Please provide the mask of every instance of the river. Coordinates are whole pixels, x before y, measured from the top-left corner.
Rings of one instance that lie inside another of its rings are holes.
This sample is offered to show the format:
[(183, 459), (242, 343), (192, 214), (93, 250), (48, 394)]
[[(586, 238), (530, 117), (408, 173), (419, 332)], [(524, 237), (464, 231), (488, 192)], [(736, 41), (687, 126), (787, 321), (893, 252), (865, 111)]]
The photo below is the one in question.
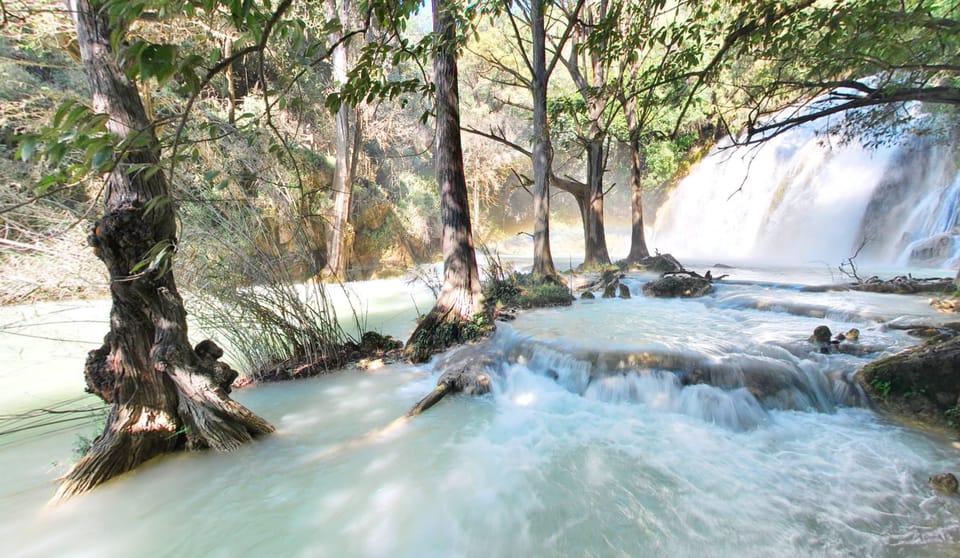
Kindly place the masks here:
[[(45, 505), (70, 462), (77, 436), (93, 434), (95, 418), (0, 437), (0, 555), (7, 556), (576, 556), (955, 556), (960, 554), (960, 499), (936, 495), (927, 484), (929, 474), (960, 469), (957, 444), (945, 436), (896, 424), (864, 407), (849, 379), (862, 364), (916, 342), (888, 324), (946, 322), (921, 296), (802, 292), (795, 285), (830, 282), (827, 269), (744, 268), (725, 270), (736, 282), (718, 284), (717, 292), (698, 300), (649, 300), (640, 293), (646, 274), (626, 279), (634, 298), (574, 302), (573, 307), (531, 311), (504, 325), (482, 351), (494, 356), (494, 392), (483, 397), (453, 396), (408, 423), (356, 444), (343, 445), (387, 425), (432, 388), (441, 370), (435, 361), (422, 366), (394, 365), (371, 371), (345, 371), (313, 379), (241, 389), (234, 396), (277, 426), (277, 433), (231, 454), (183, 454), (160, 459), (94, 491), (51, 509)], [(79, 396), (83, 355), (104, 333), (107, 307), (102, 301), (3, 309), (3, 415)], [(693, 360), (746, 376), (758, 368), (778, 371), (791, 387), (760, 400), (745, 388), (682, 384), (682, 363)], [(804, 340), (821, 323), (838, 332), (857, 326), (867, 355), (822, 354)], [(400, 336), (412, 329), (411, 308), (390, 308), (384, 331)], [(363, 286), (385, 300), (410, 300), (408, 285), (398, 281)], [(630, 360), (629, 355), (660, 355), (656, 361)], [(64, 409), (93, 404), (89, 398), (69, 402)], [(382, 320), (369, 305), (372, 326)]]

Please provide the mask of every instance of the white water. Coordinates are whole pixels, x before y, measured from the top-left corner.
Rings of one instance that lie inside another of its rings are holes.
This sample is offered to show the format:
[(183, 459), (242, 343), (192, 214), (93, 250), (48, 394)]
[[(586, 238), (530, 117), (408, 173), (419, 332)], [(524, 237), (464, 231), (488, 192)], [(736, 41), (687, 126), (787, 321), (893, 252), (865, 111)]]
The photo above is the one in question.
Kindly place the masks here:
[(952, 143), (941, 145), (920, 137), (909, 137), (896, 144), (869, 150), (856, 143), (839, 144), (837, 139), (808, 125), (791, 131), (758, 146), (716, 149), (679, 184), (659, 210), (652, 231), (650, 245), (681, 258), (701, 258), (716, 262), (733, 261), (781, 262), (796, 266), (820, 261), (834, 266), (856, 254), (861, 243), (867, 241), (856, 262), (950, 268), (960, 265), (960, 230), (958, 220), (960, 201), (960, 150)]
[[(960, 499), (936, 496), (925, 483), (931, 473), (960, 470), (960, 453), (943, 437), (892, 424), (866, 409), (844, 405), (857, 395), (845, 389), (847, 377), (866, 361), (914, 343), (904, 334), (883, 324), (944, 321), (919, 297), (850, 293), (808, 293), (764, 283), (719, 285), (717, 293), (699, 300), (652, 300), (640, 296), (641, 276), (630, 280), (633, 299), (580, 301), (571, 308), (531, 311), (500, 331), (485, 353), (495, 355), (493, 394), (448, 399), (387, 436), (331, 454), (332, 449), (398, 417), (434, 386), (439, 368), (398, 366), (239, 390), (236, 398), (277, 425), (278, 433), (230, 455), (190, 454), (166, 458), (55, 509), (42, 508), (67, 465), (76, 432), (89, 433), (90, 426), (67, 432), (0, 437), (0, 555), (5, 556), (743, 556), (956, 556), (960, 549)], [(837, 331), (860, 327), (862, 345), (879, 349), (872, 355), (821, 354), (803, 340), (822, 322)], [(759, 367), (790, 386), (761, 402), (735, 382)], [(680, 385), (690, 362), (721, 372), (734, 372), (726, 388)], [(748, 271), (752, 279), (829, 281), (814, 268), (801, 273)], [(85, 346), (78, 344), (68, 374), (76, 385)], [(99, 338), (100, 328), (80, 324), (78, 333)], [(3, 335), (3, 343), (15, 356), (19, 338)], [(637, 365), (653, 354), (656, 366)], [(394, 289), (394, 300), (409, 298)]]

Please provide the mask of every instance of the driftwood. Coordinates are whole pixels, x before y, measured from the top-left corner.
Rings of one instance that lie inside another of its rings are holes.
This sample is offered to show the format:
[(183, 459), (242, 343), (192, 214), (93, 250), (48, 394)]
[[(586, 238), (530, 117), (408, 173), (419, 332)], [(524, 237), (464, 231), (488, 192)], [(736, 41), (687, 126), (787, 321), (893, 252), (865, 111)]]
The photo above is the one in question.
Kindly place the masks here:
[(440, 377), (435, 388), (420, 400), (405, 414), (382, 427), (371, 430), (361, 436), (336, 445), (321, 454), (318, 459), (328, 459), (344, 451), (385, 437), (404, 425), (414, 417), (429, 409), (448, 395), (458, 393), (481, 395), (489, 392), (491, 388), (490, 372), (497, 356), (483, 353), (490, 348), (487, 343), (479, 343), (443, 356), (436, 366), (448, 368)]
[(957, 289), (954, 278), (915, 278), (909, 275), (883, 280), (875, 276), (862, 281), (844, 284), (803, 287), (802, 291), (811, 292), (842, 291), (848, 290), (853, 291), (895, 294), (941, 293), (952, 293)]
[(406, 417), (413, 417), (425, 411), (437, 403), (449, 394), (461, 392), (476, 395), (481, 395), (489, 392), (491, 387), (490, 378), (478, 367), (465, 367), (460, 369), (443, 372), (437, 383), (437, 387), (414, 405), (407, 413)]

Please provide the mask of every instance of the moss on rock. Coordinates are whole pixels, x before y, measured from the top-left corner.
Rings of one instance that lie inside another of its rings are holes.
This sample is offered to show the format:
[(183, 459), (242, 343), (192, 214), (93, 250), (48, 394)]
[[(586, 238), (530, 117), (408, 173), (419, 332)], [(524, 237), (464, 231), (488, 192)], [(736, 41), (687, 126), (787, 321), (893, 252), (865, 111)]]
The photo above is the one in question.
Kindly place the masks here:
[(857, 376), (857, 380), (879, 409), (904, 419), (941, 427), (945, 426), (960, 430), (960, 336), (955, 336), (945, 341), (929, 343), (877, 361), (864, 367)]

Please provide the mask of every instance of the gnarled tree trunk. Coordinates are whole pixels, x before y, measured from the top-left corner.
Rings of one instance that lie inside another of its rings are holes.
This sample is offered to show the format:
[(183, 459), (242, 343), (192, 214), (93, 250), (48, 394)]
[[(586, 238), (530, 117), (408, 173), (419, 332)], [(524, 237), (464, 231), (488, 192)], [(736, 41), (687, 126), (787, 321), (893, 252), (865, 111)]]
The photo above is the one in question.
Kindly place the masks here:
[(424, 362), (431, 354), (466, 339), (466, 328), (481, 309), (481, 289), (471, 226), (460, 133), (458, 79), (456, 57), (456, 28), (452, 2), (448, 0), (432, 0), (434, 32), (441, 38), (434, 55), (434, 67), (436, 98), (436, 170), (441, 196), (441, 217), (443, 228), (442, 246), (444, 255), (444, 282), (434, 307), (424, 318), (412, 334), (407, 344), (406, 353), (413, 361)]
[(112, 299), (111, 328), (101, 349), (92, 352), (87, 364), (88, 382), (95, 370), (98, 381), (89, 387), (112, 404), (104, 431), (94, 442), (88, 453), (66, 474), (55, 498), (63, 499), (92, 488), (160, 454), (181, 449), (233, 449), (259, 435), (273, 431), (271, 425), (228, 397), (229, 382), (219, 375), (216, 360), (220, 353), (200, 344), (195, 352), (188, 341), (185, 311), (170, 268), (177, 241), (175, 211), (164, 172), (144, 173), (134, 165), (158, 165), (158, 144), (135, 86), (119, 71), (111, 44), (111, 23), (98, 2), (87, 0), (69, 0), (68, 4), (76, 26), (82, 61), (92, 93), (94, 112), (110, 115), (107, 128), (123, 141), (138, 137), (141, 141), (130, 144), (106, 178), (104, 217), (97, 222), (88, 240), (109, 271)]

